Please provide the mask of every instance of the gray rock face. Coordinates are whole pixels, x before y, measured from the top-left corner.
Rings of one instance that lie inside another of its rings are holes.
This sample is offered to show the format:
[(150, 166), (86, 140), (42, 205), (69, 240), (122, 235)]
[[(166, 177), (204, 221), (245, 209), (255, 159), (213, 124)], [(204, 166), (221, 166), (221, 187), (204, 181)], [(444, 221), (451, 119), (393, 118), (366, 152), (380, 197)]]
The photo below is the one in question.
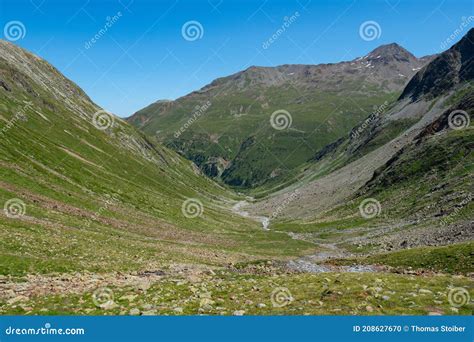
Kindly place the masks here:
[(400, 98), (403, 99), (409, 97), (416, 100), (422, 97), (431, 99), (441, 95), (451, 90), (457, 85), (463, 82), (474, 79), (474, 63), (472, 63), (472, 57), (474, 54), (474, 29), (471, 29), (461, 40), (447, 51), (439, 55), (429, 64), (417, 73), (409, 83), (403, 92)]

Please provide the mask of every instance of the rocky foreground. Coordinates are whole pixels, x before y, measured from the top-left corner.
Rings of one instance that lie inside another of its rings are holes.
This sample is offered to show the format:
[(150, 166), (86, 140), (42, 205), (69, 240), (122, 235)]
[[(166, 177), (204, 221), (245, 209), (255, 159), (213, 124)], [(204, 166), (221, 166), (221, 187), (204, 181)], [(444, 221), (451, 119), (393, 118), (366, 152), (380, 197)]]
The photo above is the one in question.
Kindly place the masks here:
[(472, 291), (473, 276), (436, 274), (432, 272), (421, 273), (409, 270), (403, 274), (391, 273), (389, 268), (377, 273), (326, 273), (312, 274), (289, 271), (272, 262), (240, 266), (232, 265), (224, 269), (213, 269), (189, 265), (174, 265), (166, 269), (141, 272), (100, 274), (87, 273), (65, 274), (53, 276), (29, 276), (19, 279), (4, 277), (0, 278), (0, 314), (53, 315), (59, 314), (100, 315), (276, 315), (343, 314), (358, 315), (381, 314), (449, 315), (454, 314), (472, 314), (474, 307), (468, 291)]

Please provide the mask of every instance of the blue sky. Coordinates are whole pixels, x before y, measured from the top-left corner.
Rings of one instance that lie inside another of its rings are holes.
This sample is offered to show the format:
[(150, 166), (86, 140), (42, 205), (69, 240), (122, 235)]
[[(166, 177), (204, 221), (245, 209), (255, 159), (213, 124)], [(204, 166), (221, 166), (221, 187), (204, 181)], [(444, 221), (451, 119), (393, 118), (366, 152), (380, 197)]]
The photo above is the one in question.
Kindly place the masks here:
[[(12, 21), (20, 21), (25, 29), (24, 37), (13, 42), (44, 58), (84, 89), (96, 103), (120, 116), (128, 116), (158, 99), (174, 99), (202, 87), (216, 78), (231, 74), (253, 65), (272, 66), (283, 64), (315, 64), (348, 60), (364, 55), (381, 44), (396, 42), (418, 56), (440, 52), (442, 44), (460, 27), (463, 20), (472, 28), (474, 21), (474, 0), (371, 0), (282, 1), (248, 0), (178, 0), (155, 1), (147, 0), (68, 0), (0, 0), (0, 23), (2, 30), (2, 39), (6, 39), (5, 26)], [(361, 37), (360, 28), (364, 22), (376, 22), (375, 35)], [(183, 24), (196, 21), (197, 36), (192, 35), (193, 30), (183, 36)], [(104, 33), (99, 33), (115, 15), (113, 22)], [(284, 32), (279, 31), (287, 19)], [(456, 35), (453, 42), (459, 40), (462, 35)], [(100, 38), (90, 43), (96, 34)], [(270, 43), (271, 36), (277, 37)]]

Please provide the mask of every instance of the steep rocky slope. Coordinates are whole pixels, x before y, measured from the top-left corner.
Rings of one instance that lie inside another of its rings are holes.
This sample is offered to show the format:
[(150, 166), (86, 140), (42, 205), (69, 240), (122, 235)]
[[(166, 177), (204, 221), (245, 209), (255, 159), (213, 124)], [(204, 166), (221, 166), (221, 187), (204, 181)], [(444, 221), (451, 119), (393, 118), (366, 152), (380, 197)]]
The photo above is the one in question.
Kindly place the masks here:
[(396, 99), (406, 83), (431, 57), (417, 58), (397, 44), (390, 44), (379, 47), (367, 55), (348, 62), (318, 65), (284, 65), (277, 67), (252, 67), (230, 76), (218, 79), (201, 89), (174, 101), (159, 101), (134, 114), (128, 121), (149, 135), (155, 136), (168, 146), (194, 162), (209, 176), (219, 179), (232, 186), (247, 188), (267, 184), (277, 184), (327, 144), (341, 137), (371, 111), (373, 106)]
[(443, 245), (474, 240), (472, 222), (473, 162), (473, 131), (470, 124), (474, 110), (474, 95), (472, 65), (474, 58), (474, 30), (471, 30), (461, 41), (432, 61), (417, 73), (409, 83), (396, 103), (372, 114), (352, 129), (348, 136), (325, 147), (301, 171), (300, 175), (289, 186), (254, 203), (248, 210), (273, 218), (270, 228), (297, 234), (299, 238), (338, 245), (352, 251), (388, 250), (431, 245)]

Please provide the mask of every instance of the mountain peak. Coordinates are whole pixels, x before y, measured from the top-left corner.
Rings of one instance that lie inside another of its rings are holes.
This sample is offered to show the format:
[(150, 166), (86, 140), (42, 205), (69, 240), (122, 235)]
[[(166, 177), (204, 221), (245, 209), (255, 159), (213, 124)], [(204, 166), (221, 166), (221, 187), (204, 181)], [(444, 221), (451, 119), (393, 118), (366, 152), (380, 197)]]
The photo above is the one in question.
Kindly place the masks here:
[(414, 55), (400, 45), (396, 43), (392, 43), (388, 44), (382, 45), (372, 51), (367, 55), (368, 59), (379, 59), (385, 61), (393, 60), (402, 61), (412, 61), (418, 59)]

